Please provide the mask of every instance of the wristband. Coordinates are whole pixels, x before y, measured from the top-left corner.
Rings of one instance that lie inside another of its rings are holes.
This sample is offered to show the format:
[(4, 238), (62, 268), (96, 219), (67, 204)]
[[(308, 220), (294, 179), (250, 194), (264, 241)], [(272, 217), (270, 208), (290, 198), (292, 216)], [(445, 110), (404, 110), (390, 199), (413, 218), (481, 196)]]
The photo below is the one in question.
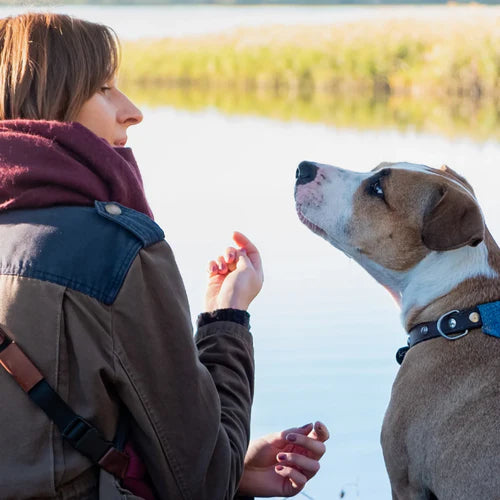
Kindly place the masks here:
[(218, 309), (214, 311), (210, 312), (205, 312), (198, 315), (197, 322), (197, 327), (199, 328), (205, 325), (218, 321), (229, 321), (237, 323), (243, 326), (248, 329), (250, 329), (250, 325), (249, 322), (250, 316), (248, 312), (243, 310), (227, 308), (225, 309)]

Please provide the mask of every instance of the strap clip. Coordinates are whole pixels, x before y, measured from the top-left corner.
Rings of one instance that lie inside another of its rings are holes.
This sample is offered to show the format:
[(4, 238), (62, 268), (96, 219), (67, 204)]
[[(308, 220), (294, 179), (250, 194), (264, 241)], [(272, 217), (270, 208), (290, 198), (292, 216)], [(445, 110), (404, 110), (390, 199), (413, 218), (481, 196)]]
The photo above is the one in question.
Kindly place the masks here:
[(403, 361), (406, 354), (410, 348), (409, 346), (406, 346), (399, 348), (396, 354), (396, 360), (399, 365), (401, 365)]
[(62, 436), (74, 447), (83, 454), (96, 463), (112, 448), (112, 444), (104, 439), (96, 428), (79, 416), (75, 416), (62, 432)]
[(66, 427), (62, 433), (63, 437), (69, 441), (73, 446), (77, 445), (86, 434), (90, 431), (95, 429), (82, 418), (78, 416), (69, 423)]

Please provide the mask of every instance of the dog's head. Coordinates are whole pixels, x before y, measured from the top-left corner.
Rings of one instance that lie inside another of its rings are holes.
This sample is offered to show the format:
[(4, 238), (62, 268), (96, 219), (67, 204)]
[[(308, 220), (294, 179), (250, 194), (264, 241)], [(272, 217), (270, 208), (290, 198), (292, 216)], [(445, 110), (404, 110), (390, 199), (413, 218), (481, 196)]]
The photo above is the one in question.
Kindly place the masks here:
[(299, 217), (304, 224), (365, 267), (376, 279), (393, 290), (400, 288), (395, 281), (403, 280), (407, 273), (433, 252), (444, 252), (468, 246), (473, 247), (479, 245), (484, 238), (485, 228), (483, 216), (472, 189), (466, 180), (447, 167), (437, 170), (425, 166), (406, 163), (383, 163), (369, 172), (361, 173), (312, 162), (302, 162), (297, 169), (295, 193), (296, 205)]

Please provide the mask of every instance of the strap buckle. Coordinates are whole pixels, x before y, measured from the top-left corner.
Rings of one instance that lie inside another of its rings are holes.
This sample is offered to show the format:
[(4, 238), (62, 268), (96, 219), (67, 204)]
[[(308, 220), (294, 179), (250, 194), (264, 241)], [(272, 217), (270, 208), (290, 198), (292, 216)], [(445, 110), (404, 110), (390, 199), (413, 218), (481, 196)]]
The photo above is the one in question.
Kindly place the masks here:
[[(449, 315), (455, 313), (459, 313), (459, 310), (451, 310), (440, 317), (436, 323), (436, 327), (440, 335), (448, 340), (456, 340), (463, 337), (469, 333), (469, 330), (467, 329), (463, 332), (453, 336), (448, 335), (443, 332), (441, 324), (444, 319)], [(457, 322), (452, 317), (449, 321), (450, 328), (455, 328)]]
[(106, 441), (94, 427), (81, 417), (77, 415), (66, 427), (62, 433), (63, 437), (69, 441), (71, 445), (83, 454), (99, 465), (104, 469), (119, 478), (124, 478), (128, 469), (129, 461), (129, 456), (125, 453), (121, 452), (113, 447), (112, 443)]
[(98, 462), (106, 453), (112, 447), (112, 443), (105, 440), (100, 434), (97, 429), (80, 416), (75, 415), (73, 419), (66, 426), (62, 432), (62, 436), (75, 448), (94, 462)]
[(66, 427), (62, 433), (63, 437), (69, 441), (73, 446), (77, 445), (86, 434), (90, 431), (95, 429), (89, 424), (81, 417), (77, 417), (70, 422)]

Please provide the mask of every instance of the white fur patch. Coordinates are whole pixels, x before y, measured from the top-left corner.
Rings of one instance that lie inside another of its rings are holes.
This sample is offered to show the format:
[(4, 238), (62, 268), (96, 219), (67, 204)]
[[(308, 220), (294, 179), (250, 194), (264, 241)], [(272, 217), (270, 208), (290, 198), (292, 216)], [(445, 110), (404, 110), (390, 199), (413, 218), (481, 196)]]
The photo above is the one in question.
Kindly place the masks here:
[(332, 244), (349, 255), (351, 251), (346, 245), (346, 230), (352, 217), (354, 202), (353, 197), (362, 182), (370, 174), (353, 172), (336, 167), (316, 163), (318, 171), (315, 179), (307, 184), (297, 186), (296, 193), (297, 210), (310, 222), (324, 231), (323, 237)]
[(432, 252), (407, 273), (404, 279), (404, 289), (400, 290), (402, 294), (402, 317), (406, 316), (412, 307), (423, 307), (436, 299), (447, 294), (466, 279), (482, 276), (488, 278), (498, 278), (498, 273), (488, 264), (488, 252), (487, 245), (483, 242), (476, 247), (467, 246), (454, 250), (443, 252)]

